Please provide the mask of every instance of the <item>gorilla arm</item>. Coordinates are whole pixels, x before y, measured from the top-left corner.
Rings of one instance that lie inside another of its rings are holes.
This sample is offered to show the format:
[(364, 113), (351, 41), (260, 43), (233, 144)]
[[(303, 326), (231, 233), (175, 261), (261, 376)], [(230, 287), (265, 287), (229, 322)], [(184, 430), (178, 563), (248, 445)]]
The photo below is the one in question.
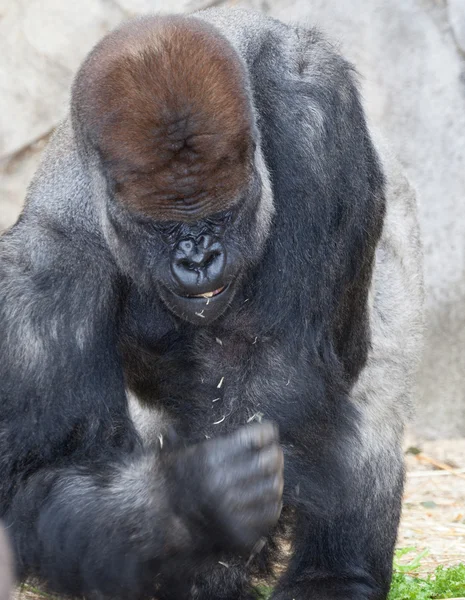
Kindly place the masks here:
[[(80, 594), (108, 582), (118, 582), (123, 590), (136, 585), (140, 575), (135, 563), (144, 560), (140, 552), (126, 556), (130, 539), (146, 539), (144, 511), (148, 511), (158, 533), (143, 544), (146, 557), (158, 557), (167, 543), (161, 513), (167, 510), (160, 473), (153, 467), (151, 472), (147, 459), (139, 459), (138, 474), (130, 469), (130, 460), (122, 461), (122, 449), (135, 451), (136, 439), (127, 420), (122, 372), (115, 349), (115, 300), (111, 293), (109, 277), (95, 260), (90, 262), (77, 255), (77, 249), (62, 233), (46, 230), (29, 220), (28, 215), (2, 239), (0, 268), (1, 288), (1, 338), (2, 458), (2, 511), (15, 539), (19, 577), (34, 574), (49, 580), (57, 589)], [(146, 488), (145, 501), (136, 502), (137, 491), (130, 481), (130, 471)], [(84, 466), (97, 459), (114, 461), (114, 467), (92, 471)], [(110, 576), (109, 569), (119, 570), (119, 576)], [(55, 261), (59, 256), (61, 262), (59, 271)], [(123, 517), (125, 506), (132, 508)]]
[[(14, 542), (19, 578), (34, 575), (45, 579), (53, 589), (78, 596), (95, 590), (116, 597), (136, 597), (153, 593), (155, 574), (191, 566), (204, 555), (228, 547), (251, 548), (277, 519), (282, 488), (282, 456), (276, 444), (276, 430), (271, 426), (241, 430), (234, 435), (185, 449), (167, 450), (158, 456), (143, 451), (128, 415), (122, 369), (118, 352), (118, 315), (122, 300), (115, 269), (96, 240), (76, 239), (67, 223), (43, 225), (28, 207), (17, 225), (0, 240), (0, 385), (2, 434), (0, 438), (1, 512)], [(35, 182), (35, 192), (40, 190), (40, 180)]]

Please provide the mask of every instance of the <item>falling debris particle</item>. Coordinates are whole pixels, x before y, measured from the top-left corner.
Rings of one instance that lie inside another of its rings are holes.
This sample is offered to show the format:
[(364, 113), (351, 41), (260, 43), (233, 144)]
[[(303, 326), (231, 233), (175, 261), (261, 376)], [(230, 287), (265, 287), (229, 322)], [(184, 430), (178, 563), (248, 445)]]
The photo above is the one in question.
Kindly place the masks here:
[(213, 398), (212, 403), (214, 403), (220, 400), (222, 398), (218, 397), (214, 399)]
[(290, 382), (290, 377), (285, 385), (288, 386), (289, 386)]
[(206, 302), (207, 307), (208, 306), (210, 302), (210, 298), (208, 298)]
[(249, 298), (248, 298), (244, 300), (244, 304), (245, 303), (249, 301)]
[(252, 344), (253, 345), (255, 345), (257, 342), (258, 337), (256, 335)]
[(219, 564), (229, 569), (230, 568), (229, 564), (226, 563), (221, 561), (218, 561), (218, 565)]
[(257, 412), (247, 419), (247, 423), (249, 423), (253, 421), (257, 421), (257, 422), (261, 423), (264, 415), (260, 412)]
[(212, 437), (206, 434), (204, 434), (206, 439), (210, 439)]
[(201, 312), (197, 312), (195, 313), (198, 317), (205, 318), (205, 315), (203, 313), (204, 311), (202, 310)]
[(219, 382), (217, 386), (217, 389), (220, 389), (222, 387), (224, 380), (224, 375)]
[(266, 539), (264, 538), (260, 538), (253, 548), (250, 556), (248, 560), (247, 561), (246, 566), (248, 566), (256, 555), (259, 554), (264, 547), (266, 543)]
[(163, 435), (161, 434), (159, 434), (158, 437), (160, 445), (161, 450), (163, 447)]
[(215, 337), (216, 342), (220, 345), (221, 345), (222, 347), (223, 343), (221, 339), (217, 337), (216, 339)]
[(221, 423), (225, 420), (226, 416), (225, 414), (221, 419), (215, 422), (213, 422), (213, 425), (217, 425)]

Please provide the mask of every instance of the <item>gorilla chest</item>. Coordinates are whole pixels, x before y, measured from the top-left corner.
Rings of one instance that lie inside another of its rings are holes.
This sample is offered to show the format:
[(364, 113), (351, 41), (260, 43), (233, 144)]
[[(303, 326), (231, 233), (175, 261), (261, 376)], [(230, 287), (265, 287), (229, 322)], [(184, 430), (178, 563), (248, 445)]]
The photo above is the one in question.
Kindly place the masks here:
[(150, 410), (160, 409), (190, 437), (197, 439), (214, 436), (235, 429), (245, 423), (266, 418), (276, 420), (279, 401), (290, 389), (290, 381), (294, 378), (292, 363), (273, 342), (241, 334), (218, 330), (203, 330), (187, 337), (181, 334), (171, 335), (159, 345), (157, 352), (132, 357), (128, 362), (127, 375), (130, 390)]

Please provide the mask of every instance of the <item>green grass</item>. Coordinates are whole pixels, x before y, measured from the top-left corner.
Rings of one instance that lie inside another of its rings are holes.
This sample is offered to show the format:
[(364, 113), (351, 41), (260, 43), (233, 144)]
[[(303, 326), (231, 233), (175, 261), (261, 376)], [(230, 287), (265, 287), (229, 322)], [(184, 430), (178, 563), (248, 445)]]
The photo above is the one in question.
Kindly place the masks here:
[[(439, 565), (433, 573), (424, 578), (413, 575), (420, 567), (422, 559), (427, 555), (427, 551), (420, 552), (408, 562), (404, 561), (406, 555), (415, 552), (415, 548), (404, 548), (396, 551), (394, 562), (394, 572), (388, 600), (442, 600), (465, 597), (465, 563), (445, 568)], [(261, 585), (256, 588), (258, 600), (267, 600), (272, 592), (272, 587)]]
[(465, 597), (465, 564), (448, 567), (438, 566), (433, 573), (424, 578), (412, 575), (420, 566), (422, 558), (427, 555), (427, 551), (422, 552), (409, 562), (402, 562), (403, 557), (416, 549), (413, 548), (404, 548), (396, 551), (394, 562), (394, 572), (388, 600), (438, 600)]
[(270, 597), (273, 590), (273, 588), (269, 586), (262, 584), (255, 586), (255, 591), (257, 595), (257, 600), (266, 600)]

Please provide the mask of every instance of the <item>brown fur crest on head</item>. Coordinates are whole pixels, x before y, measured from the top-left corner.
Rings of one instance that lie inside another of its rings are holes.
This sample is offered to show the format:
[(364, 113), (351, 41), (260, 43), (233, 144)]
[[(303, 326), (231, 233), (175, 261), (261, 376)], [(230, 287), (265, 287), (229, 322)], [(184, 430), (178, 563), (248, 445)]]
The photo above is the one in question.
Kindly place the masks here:
[(157, 220), (175, 220), (192, 221), (228, 208), (238, 201), (250, 176), (253, 157), (253, 115), (244, 66), (230, 43), (211, 26), (194, 17), (172, 16), (138, 19), (111, 33), (97, 45), (80, 70), (73, 89), (73, 123), (98, 152), (116, 195), (127, 207)]

